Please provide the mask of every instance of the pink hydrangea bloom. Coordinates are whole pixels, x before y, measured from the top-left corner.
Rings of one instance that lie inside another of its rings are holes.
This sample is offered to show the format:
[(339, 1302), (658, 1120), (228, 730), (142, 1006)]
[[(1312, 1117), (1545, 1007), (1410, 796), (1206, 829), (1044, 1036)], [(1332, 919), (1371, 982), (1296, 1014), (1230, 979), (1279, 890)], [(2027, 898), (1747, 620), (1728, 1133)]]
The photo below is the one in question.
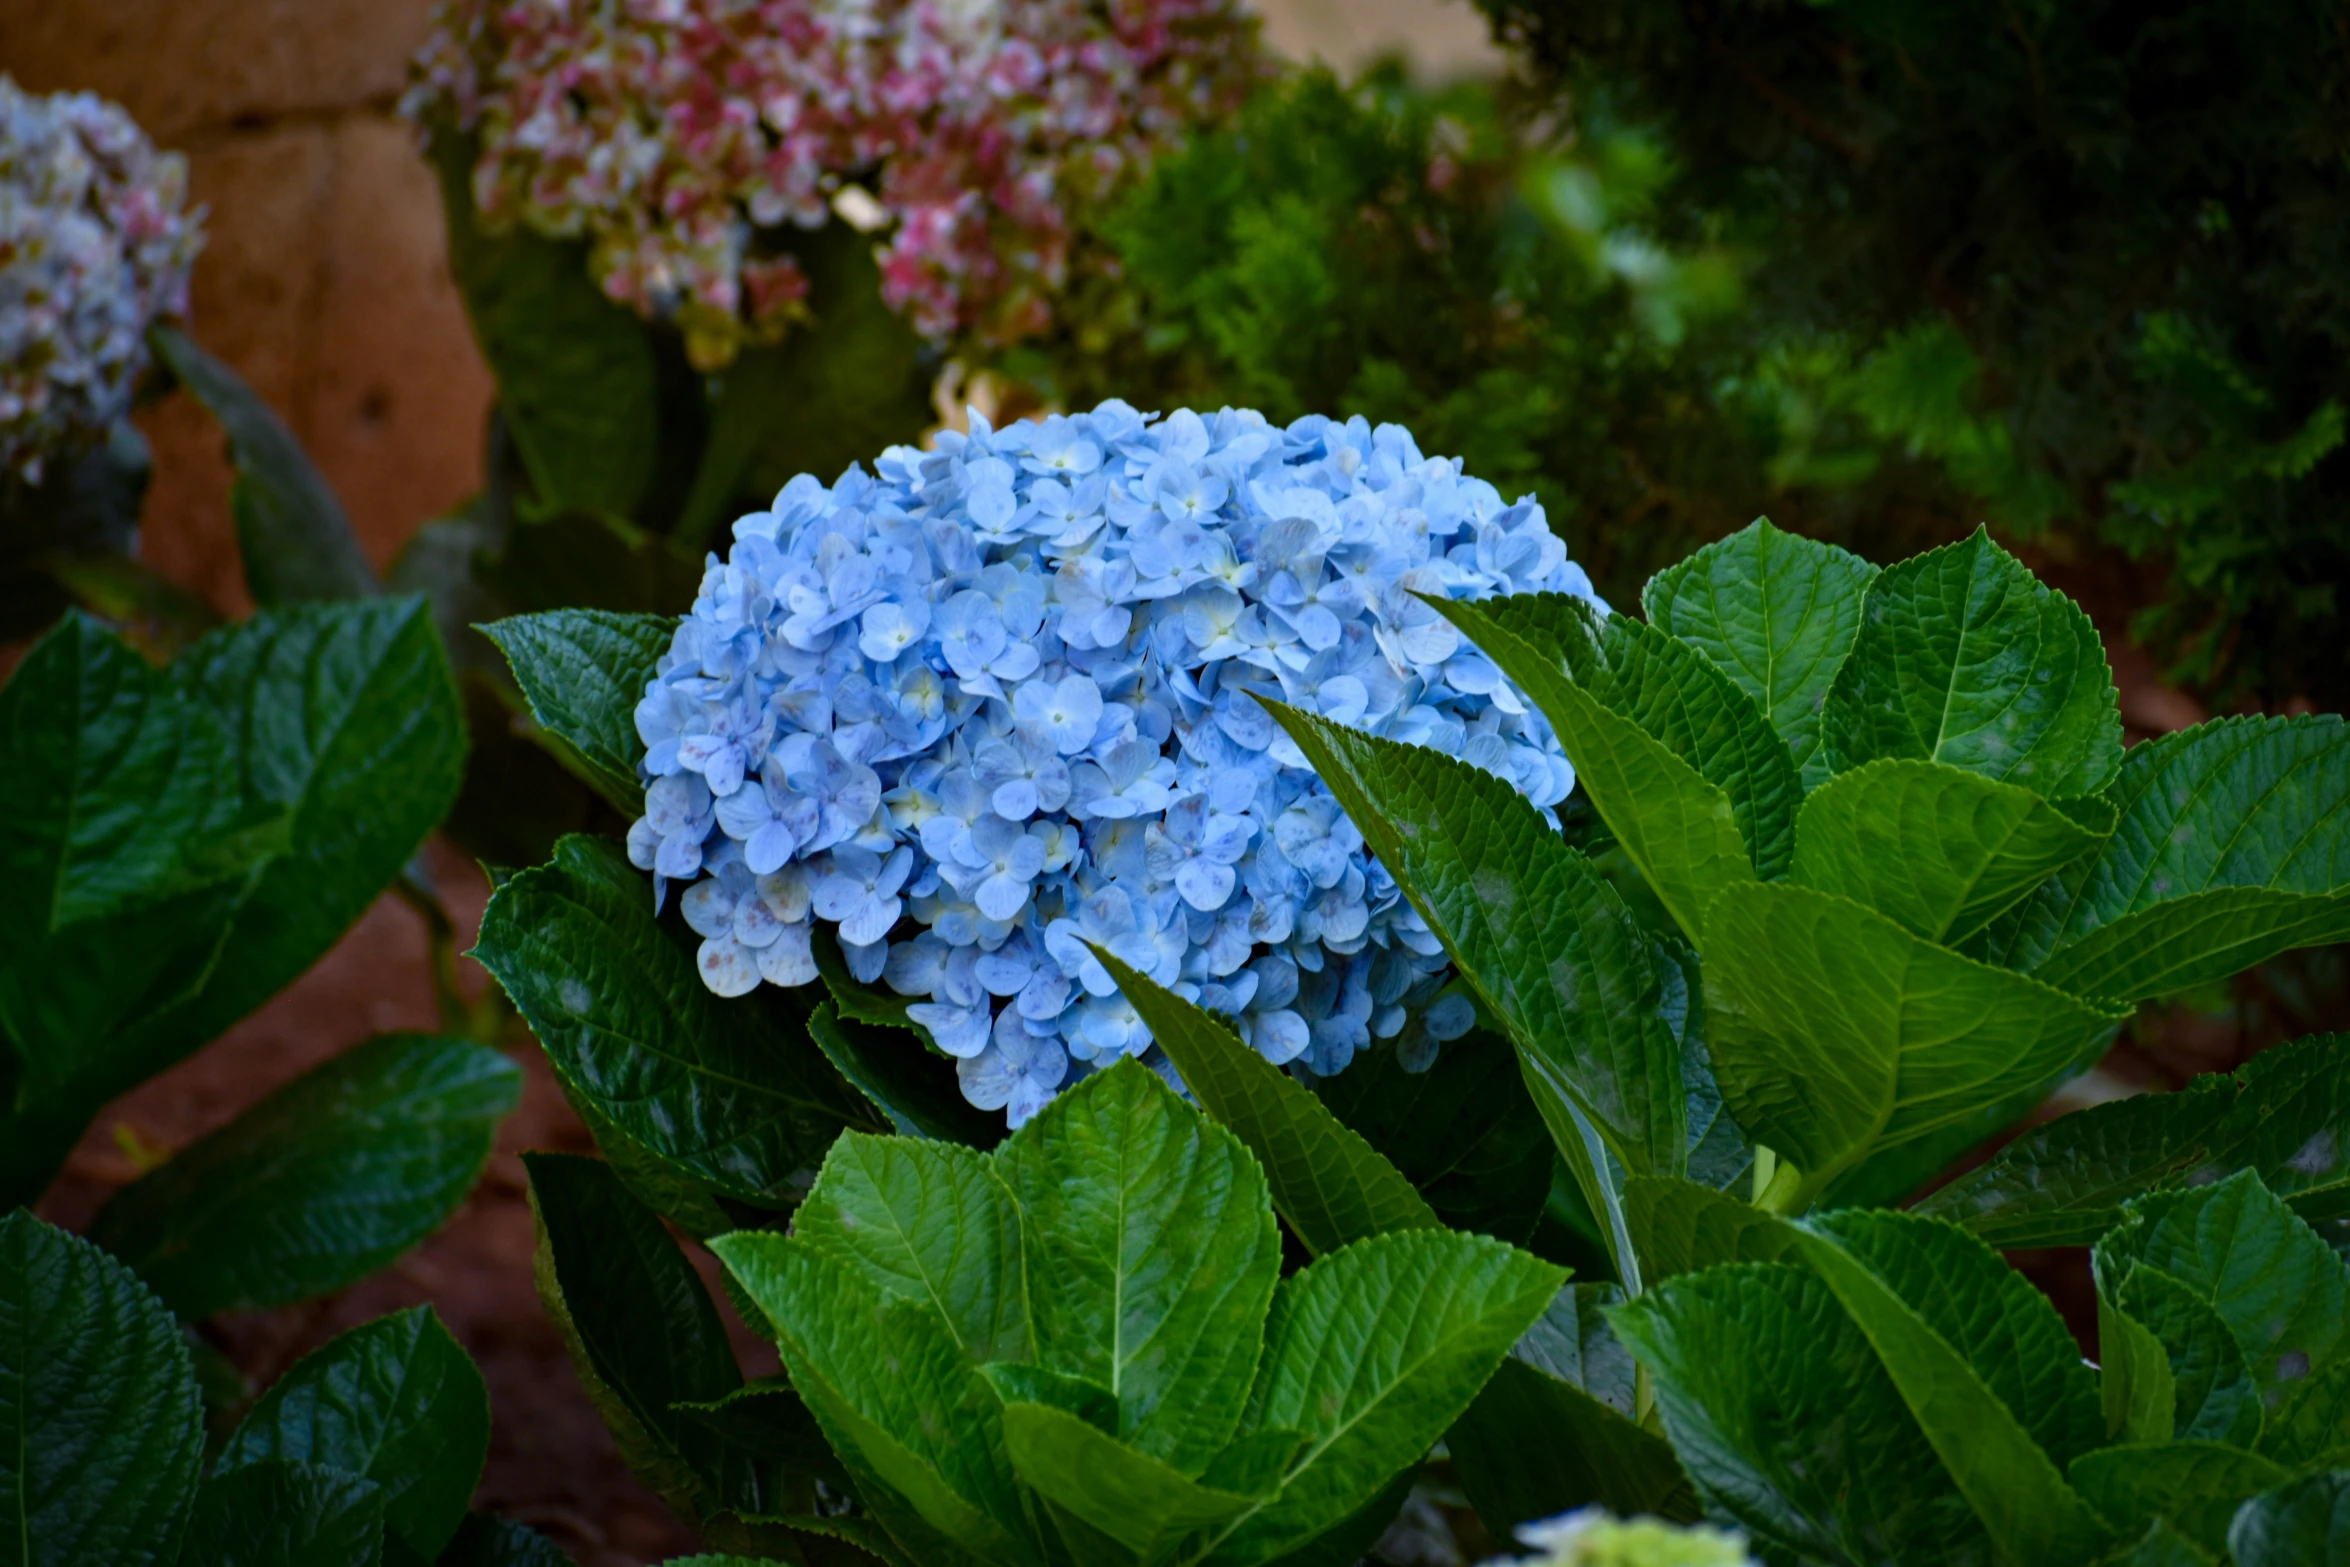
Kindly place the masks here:
[(157, 320), (186, 316), (191, 265), (202, 244), (201, 210), (186, 210), (186, 166), (177, 154), (159, 153), (124, 110), (89, 93), (28, 94), (0, 74), (0, 466), (38, 483), (45, 458), (92, 442), (128, 411), (135, 384), (147, 361), (145, 330)]
[(698, 362), (722, 365), (746, 342), (773, 341), (805, 307), (806, 276), (760, 232), (825, 224), (835, 210), (876, 232), (884, 297), (933, 340), (1007, 341), (1042, 327), (1071, 264), (1075, 214), (1113, 191), (1189, 127), (1229, 111), (1262, 69), (1253, 23), (1233, 0), (444, 0), (407, 106), (421, 120), (443, 113), (480, 136), (473, 195), (486, 221), (589, 242), (592, 273), (612, 298), (680, 325)]

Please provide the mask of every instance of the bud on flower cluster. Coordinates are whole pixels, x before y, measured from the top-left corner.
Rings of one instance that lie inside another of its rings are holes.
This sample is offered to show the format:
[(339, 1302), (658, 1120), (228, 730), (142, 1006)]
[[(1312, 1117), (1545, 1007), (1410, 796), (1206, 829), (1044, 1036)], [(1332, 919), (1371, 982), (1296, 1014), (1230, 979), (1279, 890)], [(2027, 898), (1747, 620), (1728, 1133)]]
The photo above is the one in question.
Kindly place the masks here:
[(190, 267), (202, 243), (200, 210), (186, 210), (186, 167), (178, 154), (160, 153), (121, 108), (87, 93), (28, 94), (0, 75), (0, 467), (38, 483), (45, 459), (93, 442), (128, 411), (136, 381), (146, 364), (145, 332), (153, 322), (186, 315)]
[(722, 996), (815, 980), (814, 925), (831, 926), (854, 976), (917, 999), (910, 1013), (958, 1063), (967, 1098), (1022, 1122), (1071, 1076), (1133, 1054), (1161, 1066), (1148, 1031), (1090, 950), (1095, 945), (1235, 1024), (1267, 1059), (1334, 1074), (1374, 1037), (1391, 1038), (1418, 1069), (1472, 1021), (1434, 938), (1258, 695), (1459, 758), (1498, 774), (1545, 811), (1567, 797), (1574, 778), (1553, 733), (1494, 667), (1420, 597), (1593, 591), (1530, 497), (1511, 504), (1453, 460), (1425, 458), (1404, 428), (1310, 417), (1282, 429), (1249, 410), (1146, 416), (1115, 400), (1089, 413), (942, 436), (936, 451), (897, 447), (828, 486), (803, 475), (735, 529), (637, 711), (649, 790), (629, 848), (662, 897), (680, 880), (705, 982)]
[(445, 0), (406, 106), (419, 119), (445, 112), (481, 138), (473, 194), (484, 219), (589, 242), (591, 272), (613, 299), (678, 322), (697, 364), (716, 369), (748, 342), (775, 341), (801, 309), (808, 279), (773, 241), (781, 226), (818, 227), (836, 206), (860, 227), (878, 228), (884, 297), (929, 337), (1007, 340), (1044, 325), (1071, 258), (1073, 208), (1104, 198), (1191, 125), (1229, 113), (1261, 70), (1252, 23), (1235, 0), (1010, 0), (992, 5), (916, 0)]

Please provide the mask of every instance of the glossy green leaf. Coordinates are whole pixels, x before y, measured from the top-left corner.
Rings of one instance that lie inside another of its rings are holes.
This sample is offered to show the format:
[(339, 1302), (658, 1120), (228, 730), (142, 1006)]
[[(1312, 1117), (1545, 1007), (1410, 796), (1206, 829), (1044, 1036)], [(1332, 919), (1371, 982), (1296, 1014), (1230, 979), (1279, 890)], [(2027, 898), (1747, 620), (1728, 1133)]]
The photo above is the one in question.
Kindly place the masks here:
[(630, 1196), (606, 1165), (573, 1155), (525, 1154), (539, 1239), (535, 1265), (540, 1297), (564, 1338), (575, 1369), (632, 1470), (666, 1501), (707, 1533), (722, 1514), (765, 1515), (793, 1512), (807, 1477), (782, 1471), (763, 1454), (747, 1450), (703, 1414), (745, 1385), (715, 1305), (691, 1263), (654, 1214)]
[(1655, 575), (1642, 590), (1643, 611), (1650, 625), (1697, 649), (1749, 694), (1788, 746), (1806, 788), (1816, 787), (1830, 775), (1825, 759), (1819, 755), (1820, 711), (1832, 682), (1857, 637), (1865, 593), (1878, 568), (1844, 550), (1777, 529), (1766, 519), (1761, 519)]
[(1252, 1506), (1252, 1497), (1211, 1488), (1060, 1409), (1033, 1403), (1010, 1403), (1002, 1412), (1007, 1452), (1019, 1476), (1047, 1503), (1114, 1541), (1145, 1567), (1173, 1560), (1182, 1546), (1203, 1530), (1236, 1516)]
[(486, 1164), (497, 1126), (521, 1096), (521, 1071), (496, 1052), (464, 1040), (408, 1034), (379, 1036), (306, 1073), (116, 1194), (97, 1217), (91, 1236), (138, 1271), (186, 1321), (233, 1309), (262, 1309), (342, 1289), (389, 1263), (438, 1228), (467, 1196)]
[(1877, 575), (1867, 591), (1859, 633), (1824, 702), (1822, 732), (1830, 767), (1839, 774), (1881, 757), (1941, 761), (2054, 798), (2097, 793), (2111, 780), (2123, 754), (2117, 698), (2100, 639), (2085, 613), (1978, 530), (1971, 538), (1903, 561)]
[(2232, 1333), (2263, 1401), (2288, 1397), (2299, 1380), (2325, 1370), (2350, 1348), (2350, 1268), (2248, 1170), (2208, 1185), (2150, 1194), (2128, 1205), (2125, 1222), (2100, 1241), (2093, 1254), (2100, 1280), (2127, 1280), (2132, 1265), (2159, 1270), (2213, 1309)]
[(1686, 1522), (1698, 1516), (1699, 1505), (1667, 1442), (1630, 1419), (1635, 1406), (1635, 1366), (1600, 1312), (1624, 1299), (1613, 1285), (1571, 1285), (1555, 1297), (1445, 1438), (1456, 1475), (1487, 1528), (1499, 1539), (1518, 1525), (1596, 1503), (1622, 1515), (1657, 1514)]
[(1660, 1012), (1678, 1042), (1686, 1112), (1686, 1174), (1689, 1179), (1720, 1190), (1732, 1190), (1748, 1180), (1756, 1157), (1750, 1139), (1729, 1113), (1714, 1072), (1707, 1032), (1701, 965), (1694, 949), (1676, 939), (1655, 935), (1650, 947), (1662, 988)]
[(2018, 1084), (2051, 1083), (2093, 1061), (2125, 1014), (2105, 1011), (2035, 981), (1958, 955), (1915, 936), (1891, 920), (1849, 900), (1792, 885), (1747, 884), (1722, 891), (1710, 906), (1704, 970), (1712, 1062), (1736, 1120), (1758, 1141), (1792, 1158), (1815, 1183), (1871, 1152), (1925, 1137), (2015, 1093)]
[(1495, 1240), (1449, 1232), (1413, 1230), (1365, 1239), (1322, 1258), (1281, 1283), (1266, 1333), (1263, 1371), (1248, 1404), (1252, 1428), (1301, 1430), (1309, 1438), (1276, 1497), (1217, 1530), (1210, 1562), (1237, 1567), (1271, 1560), (1315, 1539), (1355, 1514), (1366, 1497), (1412, 1466), (1463, 1412), (1514, 1343), (1552, 1301), (1565, 1272)]
[(945, 1321), (930, 1303), (891, 1297), (846, 1265), (771, 1233), (745, 1232), (717, 1239), (712, 1247), (766, 1319), (788, 1372), (855, 1481), (857, 1494), (909, 1560), (945, 1566), (975, 1560), (1015, 1564), (1031, 1558), (1021, 1548), (1026, 1531), (1019, 1486), (1005, 1452), (999, 1396), (957, 1346)]
[(1549, 1194), (1555, 1158), (1550, 1133), (1523, 1081), (1515, 1050), (1504, 1036), (1480, 1028), (1442, 1046), (1435, 1064), (1423, 1071), (1408, 1070), (1396, 1046), (1381, 1041), (1357, 1053), (1344, 1072), (1315, 1081), (1313, 1092), (1411, 1182), (1447, 1227), (1524, 1244), (1532, 1234)]
[(675, 624), (666, 617), (595, 610), (564, 610), (509, 618), (480, 628), (503, 652), (537, 723), (570, 751), (591, 782), (615, 807), (632, 816), (642, 813), (645, 792), (635, 769), (643, 749), (633, 717), (658, 658), (669, 649)]
[(2130, 1001), (2167, 994), (2225, 977), (2292, 948), (2350, 939), (2350, 731), (2338, 715), (2228, 719), (2161, 736), (2131, 750), (2106, 798), (2119, 810), (2119, 825), (2100, 853), (2068, 869), (1992, 931), (1987, 948), (1998, 960), (2077, 993)]
[(2102, 1381), (2109, 1426), (2132, 1441), (2209, 1440), (2250, 1449), (2259, 1438), (2263, 1422), (2260, 1395), (2240, 1345), (2213, 1305), (2171, 1275), (2153, 1267), (2131, 1264), (2120, 1279), (2100, 1279), (2100, 1342), (2105, 1358)]
[(2235, 1567), (2288, 1567), (2350, 1560), (2350, 1471), (2339, 1470), (2307, 1476), (2259, 1496), (2239, 1508), (2230, 1525), (2225, 1543)]
[(1385, 740), (1276, 704), (1265, 704), (1316, 768), (1518, 1049), (1522, 1072), (1557, 1141), (1579, 1154), (1582, 1136), (1569, 1123), (1568, 1106), (1598, 1131), (1616, 1157), (1634, 1173), (1677, 1171), (1686, 1152), (1686, 1124), (1677, 1043), (1660, 1012), (1661, 988), (1645, 937), (1612, 888), (1504, 781), (1431, 750)]
[(229, 1470), (206, 1481), (198, 1491), (179, 1561), (182, 1567), (376, 1567), (385, 1554), (384, 1497), (379, 1487), (367, 1479), (328, 1467), (273, 1459)]
[(2073, 1463), (2069, 1477), (2082, 1496), (2117, 1529), (2134, 1535), (2161, 1518), (2196, 1545), (2217, 1555), (2226, 1552), (2229, 1526), (2244, 1502), (2290, 1478), (2279, 1466), (2252, 1453), (2208, 1441), (2117, 1445), (2085, 1455)]
[(245, 1416), (216, 1460), (216, 1474), (277, 1458), (302, 1462), (370, 1479), (380, 1488), (385, 1525), (429, 1560), (450, 1543), (466, 1514), (488, 1452), (490, 1416), (487, 1388), (473, 1363), (429, 1307), (417, 1307), (363, 1324), (312, 1352), (277, 1381)]
[[(1824, 784), (1805, 800), (1797, 824), (1792, 881), (1865, 904), (1928, 940), (1956, 947), (2060, 870), (2098, 848), (2105, 837), (2037, 794), (1954, 767), (1927, 761), (1888, 759), (1865, 764)], [(2074, 810), (2112, 814), (2100, 804)]]
[(657, 378), (649, 329), (626, 308), (605, 297), (589, 277), (581, 245), (549, 239), (521, 225), (496, 234), (483, 229), (473, 202), (471, 175), (477, 151), (473, 138), (444, 125), (433, 127), (430, 154), (440, 176), (450, 264), (478, 345), (497, 379), (500, 407), (541, 504), (631, 514), (652, 477), (659, 428)]
[(148, 340), (158, 359), (222, 427), (235, 477), (231, 497), (245, 579), (254, 601), (263, 607), (305, 600), (358, 598), (380, 592), (378, 581), (335, 494), (282, 419), (241, 378), (174, 327), (159, 325), (149, 329)]
[(886, 1295), (931, 1303), (973, 1363), (1030, 1360), (1032, 1355), (1020, 1212), (986, 1155), (959, 1145), (849, 1133), (834, 1143), (815, 1185), (795, 1213), (793, 1232), (801, 1243), (860, 1273)]
[(883, 1125), (787, 1016), (791, 1002), (769, 987), (749, 998), (726, 1000), (713, 995), (697, 974), (689, 936), (675, 935), (654, 921), (649, 880), (629, 866), (616, 844), (573, 836), (560, 842), (554, 863), (518, 874), (492, 895), (474, 954), (502, 984), (538, 1037), (555, 1072), (645, 1153), (683, 1175), (739, 1199), (775, 1203), (791, 1192), (794, 1174), (813, 1166), (843, 1126), (881, 1130)]
[(91, 1245), (18, 1210), (0, 1217), (0, 1430), (10, 1434), (0, 1445), (0, 1558), (13, 1567), (76, 1567), (96, 1563), (169, 1566), (195, 1489), (203, 1453), (202, 1415), (195, 1373), (177, 1325), (159, 1301), (129, 1270)]
[(1439, 1227), (1440, 1221), (1405, 1176), (1340, 1121), (1319, 1098), (1238, 1038), (1221, 1022), (1098, 949), (1097, 954), (1208, 1115), (1237, 1135), (1258, 1161), (1268, 1181), (1273, 1203), (1311, 1252), (1319, 1255), (1368, 1236), (1402, 1229)]
[(1866, 1338), (1818, 1276), (1791, 1263), (1758, 1263), (1709, 1269), (1669, 1279), (1609, 1314), (1616, 1331), (1650, 1373), (1666, 1433), (1710, 1513), (1746, 1531), (1761, 1551), (1786, 1559), (1842, 1562), (1988, 1561), (1992, 1551), (1982, 1523), (1949, 1477)]
[(2103, 1439), (2103, 1422), (2096, 1389), (2067, 1330), (2046, 1297), (1979, 1242), (1940, 1221), (1883, 1211), (1849, 1210), (1800, 1224), (1794, 1250), (1823, 1279), (1865, 1336), (1949, 1474), (2002, 1554), (2015, 1561), (2083, 1561), (2110, 1542), (2097, 1520), (2063, 1480), (2061, 1466)]
[(1193, 1112), (1149, 1069), (1125, 1061), (1062, 1092), (1002, 1147), (995, 1166), (1021, 1208), (1031, 1317), (1042, 1365), (1108, 1387), (1119, 1400), (1119, 1440), (1186, 1473), (1197, 1474), (1234, 1436), (1257, 1368), (1261, 1329), (1279, 1273), (1280, 1244), (1262, 1172), (1236, 1135)]
[(1793, 1242), (1794, 1234), (1784, 1221), (1735, 1195), (1678, 1178), (1636, 1177), (1626, 1185), (1627, 1221), (1640, 1255), (1643, 1281), (1650, 1285), (1674, 1275), (1725, 1264), (1777, 1260)]
[(1615, 711), (1568, 676), (1564, 647), (1530, 642), (1513, 628), (1547, 612), (1536, 606), (1507, 623), (1488, 611), (1517, 603), (1512, 597), (1481, 604), (1429, 601), (1501, 668), (1550, 721), (1575, 769), (1580, 784), (1627, 855), (1686, 935), (1702, 949), (1703, 915), (1707, 900), (1724, 886), (1755, 879), (1753, 864), (1737, 821), (1732, 797), (1630, 718)]
[(451, 1542), (438, 1558), (436, 1567), (570, 1567), (570, 1558), (542, 1534), (513, 1520), (478, 1513), (466, 1515)]

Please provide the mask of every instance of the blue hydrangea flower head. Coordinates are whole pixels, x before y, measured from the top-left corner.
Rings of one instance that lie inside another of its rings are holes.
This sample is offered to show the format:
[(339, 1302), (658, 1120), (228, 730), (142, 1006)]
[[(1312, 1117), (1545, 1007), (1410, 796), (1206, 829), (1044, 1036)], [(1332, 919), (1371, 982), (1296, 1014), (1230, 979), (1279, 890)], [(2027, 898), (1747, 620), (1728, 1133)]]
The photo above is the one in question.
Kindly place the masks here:
[(628, 842), (661, 899), (680, 881), (705, 980), (721, 996), (815, 981), (814, 927), (828, 927), (854, 977), (910, 997), (910, 1017), (955, 1059), (965, 1097), (1020, 1124), (1071, 1081), (1127, 1055), (1169, 1069), (1091, 948), (1098, 946), (1199, 1004), (1226, 1015), (1269, 1061), (1334, 1074), (1373, 1039), (1392, 1039), (1415, 1071), (1473, 1022), (1436, 940), (1258, 697), (1276, 698), (1387, 737), (1437, 747), (1500, 776), (1545, 812), (1568, 796), (1574, 775), (1542, 717), (1417, 594), (1594, 593), (1531, 497), (1510, 503), (1451, 459), (1424, 457), (1404, 428), (1310, 417), (1280, 428), (1248, 410), (1146, 416), (1115, 400), (1088, 413), (941, 435), (934, 450), (896, 447), (827, 485), (804, 474), (736, 526), (638, 708), (647, 805)]

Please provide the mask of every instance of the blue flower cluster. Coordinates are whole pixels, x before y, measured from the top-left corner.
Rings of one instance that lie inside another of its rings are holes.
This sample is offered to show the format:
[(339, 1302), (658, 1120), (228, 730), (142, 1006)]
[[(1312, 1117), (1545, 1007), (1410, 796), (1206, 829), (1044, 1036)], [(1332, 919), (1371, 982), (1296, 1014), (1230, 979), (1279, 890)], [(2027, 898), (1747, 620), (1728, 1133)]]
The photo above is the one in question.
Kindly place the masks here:
[(1466, 998), (1445, 993), (1442, 948), (1257, 696), (1273, 697), (1397, 740), (1432, 745), (1497, 774), (1546, 811), (1568, 795), (1574, 777), (1552, 733), (1489, 662), (1416, 596), (1593, 590), (1530, 498), (1511, 504), (1452, 460), (1425, 458), (1403, 427), (1309, 417), (1281, 429), (1250, 410), (1146, 416), (1115, 400), (1085, 414), (942, 435), (932, 452), (900, 446), (828, 486), (804, 475), (736, 527), (637, 711), (649, 788), (629, 852), (664, 887), (680, 880), (705, 982), (722, 996), (816, 979), (810, 922), (832, 924), (852, 974), (918, 999), (909, 1012), (957, 1062), (965, 1096), (1022, 1123), (1069, 1078), (1131, 1054), (1168, 1068), (1087, 943), (1097, 944), (1198, 1004), (1228, 1015), (1267, 1059), (1334, 1074), (1374, 1037), (1392, 1038), (1419, 1069), (1472, 1020)]

